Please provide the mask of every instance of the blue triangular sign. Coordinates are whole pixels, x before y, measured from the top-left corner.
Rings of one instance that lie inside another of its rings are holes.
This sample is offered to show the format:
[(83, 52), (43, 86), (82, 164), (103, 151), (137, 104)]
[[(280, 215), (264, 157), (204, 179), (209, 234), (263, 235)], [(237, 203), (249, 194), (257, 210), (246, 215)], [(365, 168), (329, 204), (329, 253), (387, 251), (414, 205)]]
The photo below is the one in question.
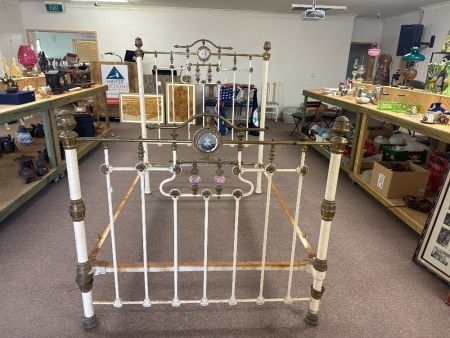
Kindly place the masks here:
[(124, 80), (124, 78), (120, 72), (118, 71), (116, 67), (113, 67), (110, 72), (107, 76), (106, 79)]

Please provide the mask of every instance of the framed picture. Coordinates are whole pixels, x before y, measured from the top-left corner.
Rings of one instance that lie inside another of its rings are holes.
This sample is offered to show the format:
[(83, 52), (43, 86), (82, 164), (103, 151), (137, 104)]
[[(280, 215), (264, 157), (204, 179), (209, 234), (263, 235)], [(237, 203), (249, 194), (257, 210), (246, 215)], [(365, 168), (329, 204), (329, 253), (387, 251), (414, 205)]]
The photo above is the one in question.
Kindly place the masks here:
[(446, 53), (450, 52), (450, 31), (449, 31), (446, 38), (445, 39), (441, 49), (441, 52), (448, 52)]
[[(140, 111), (139, 94), (133, 94), (121, 93), (119, 98), (120, 112), (120, 116), (121, 122), (139, 123), (141, 122)], [(164, 123), (164, 99), (163, 95), (147, 95), (147, 93), (144, 97), (146, 117), (146, 122), (160, 123)]]
[(432, 209), (429, 215), (417, 248), (414, 255), (414, 260), (443, 280), (450, 284), (450, 192), (450, 175), (448, 174), (450, 166), (449, 164), (443, 177)]
[[(190, 117), (195, 115), (196, 107), (196, 84), (177, 84), (167, 83), (166, 86), (166, 124), (178, 123), (182, 123)], [(191, 121), (191, 124), (195, 124), (195, 121)]]

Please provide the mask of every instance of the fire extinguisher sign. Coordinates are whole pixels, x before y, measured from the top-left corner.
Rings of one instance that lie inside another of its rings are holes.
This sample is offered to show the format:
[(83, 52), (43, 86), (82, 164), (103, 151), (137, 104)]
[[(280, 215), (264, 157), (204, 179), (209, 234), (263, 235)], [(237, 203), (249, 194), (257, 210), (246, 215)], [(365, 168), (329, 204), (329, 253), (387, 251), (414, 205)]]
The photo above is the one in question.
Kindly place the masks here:
[(108, 85), (108, 89), (106, 93), (107, 100), (107, 104), (119, 104), (119, 93), (129, 93), (128, 69), (126, 65), (101, 65), (102, 83)]

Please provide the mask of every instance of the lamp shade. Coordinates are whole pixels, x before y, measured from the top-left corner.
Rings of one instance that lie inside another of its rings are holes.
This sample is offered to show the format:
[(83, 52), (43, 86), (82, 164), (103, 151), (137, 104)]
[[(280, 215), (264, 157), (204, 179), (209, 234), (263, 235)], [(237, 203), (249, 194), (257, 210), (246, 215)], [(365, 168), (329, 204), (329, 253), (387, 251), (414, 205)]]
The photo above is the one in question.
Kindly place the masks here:
[(411, 52), (412, 53), (406, 54), (402, 57), (402, 60), (407, 61), (423, 61), (425, 60), (425, 56), (419, 53), (419, 48), (417, 47), (412, 47)]
[(381, 50), (377, 48), (372, 48), (368, 49), (368, 55), (371, 56), (378, 56), (380, 54)]
[(18, 60), (20, 64), (27, 68), (31, 68), (37, 63), (37, 59), (36, 55), (29, 45), (20, 45), (18, 52)]

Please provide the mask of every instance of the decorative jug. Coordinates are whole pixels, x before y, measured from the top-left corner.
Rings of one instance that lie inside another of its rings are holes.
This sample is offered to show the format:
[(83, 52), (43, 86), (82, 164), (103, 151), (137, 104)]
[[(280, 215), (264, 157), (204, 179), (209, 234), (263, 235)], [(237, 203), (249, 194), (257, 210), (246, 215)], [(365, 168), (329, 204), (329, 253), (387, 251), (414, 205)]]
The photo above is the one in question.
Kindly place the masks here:
[(32, 137), (27, 128), (23, 127), (24, 126), (19, 126), (17, 131), (16, 132), (16, 138), (18, 143), (24, 144), (28, 144), (32, 142)]

